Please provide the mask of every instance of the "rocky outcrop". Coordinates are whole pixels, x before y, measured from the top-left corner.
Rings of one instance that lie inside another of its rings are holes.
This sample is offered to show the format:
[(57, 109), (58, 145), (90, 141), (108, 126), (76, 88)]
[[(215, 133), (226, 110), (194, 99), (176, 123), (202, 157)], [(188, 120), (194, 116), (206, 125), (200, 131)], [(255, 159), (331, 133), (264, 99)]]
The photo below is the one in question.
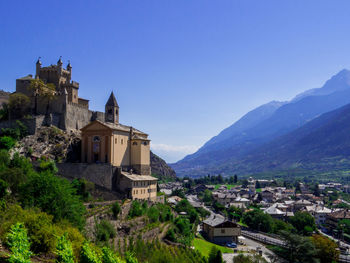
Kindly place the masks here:
[(67, 161), (72, 162), (78, 162), (80, 157), (80, 133), (77, 131), (71, 131), (69, 132), (63, 131), (53, 126), (49, 127), (42, 126), (36, 130), (36, 134), (27, 136), (20, 141), (14, 151), (25, 155), (29, 155), (34, 158), (39, 158), (43, 156), (61, 162)]
[(168, 166), (166, 162), (158, 156), (152, 152), (150, 153), (151, 157), (150, 156), (151, 164), (151, 169), (152, 175), (154, 175), (161, 179), (174, 179), (176, 178), (176, 174), (174, 170), (169, 166)]

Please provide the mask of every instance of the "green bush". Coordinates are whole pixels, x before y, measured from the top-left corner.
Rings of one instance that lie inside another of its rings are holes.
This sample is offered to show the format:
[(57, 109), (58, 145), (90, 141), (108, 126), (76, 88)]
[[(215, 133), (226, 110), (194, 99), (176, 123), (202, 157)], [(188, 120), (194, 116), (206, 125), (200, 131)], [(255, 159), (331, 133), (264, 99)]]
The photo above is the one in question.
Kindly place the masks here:
[(149, 208), (147, 212), (147, 215), (151, 223), (158, 222), (159, 216), (160, 214), (158, 209), (154, 206), (153, 206)]
[(75, 195), (75, 189), (73, 188), (68, 180), (56, 176), (47, 171), (37, 174), (37, 173), (31, 176), (25, 184), (21, 186), (19, 199), (25, 207), (39, 207), (44, 211), (54, 216), (54, 221), (57, 222), (63, 219), (66, 219), (81, 230), (85, 223), (84, 214), (86, 210), (79, 196)]
[(11, 137), (7, 136), (2, 136), (4, 137), (0, 137), (0, 149), (10, 150), (16, 143), (16, 140)]
[(69, 241), (67, 237), (67, 233), (65, 233), (65, 234), (58, 238), (56, 248), (56, 256), (57, 254), (56, 262), (59, 263), (74, 263), (74, 258), (72, 245), (70, 241)]
[(7, 194), (7, 191), (8, 185), (4, 180), (0, 179), (0, 199), (4, 198)]
[(106, 220), (101, 220), (100, 222), (95, 225), (95, 232), (96, 240), (99, 241), (107, 241), (112, 238), (114, 238), (116, 235), (115, 229), (114, 228), (110, 222)]
[(11, 190), (11, 191), (13, 194), (17, 194), (21, 185), (27, 180), (27, 176), (23, 173), (23, 170), (19, 168), (6, 168), (8, 167), (4, 168), (0, 171), (0, 179), (6, 182)]
[(268, 214), (265, 214), (263, 211), (256, 209), (253, 210), (243, 214), (243, 222), (253, 229), (265, 232), (272, 232), (273, 228), (273, 221), (272, 217)]
[(10, 161), (10, 157), (8, 151), (3, 149), (0, 149), (0, 166), (4, 166), (5, 167), (9, 166), (11, 159)]
[(102, 263), (102, 261), (99, 256), (94, 249), (88, 242), (84, 242), (84, 244), (83, 244), (80, 256), (80, 263)]
[(112, 206), (112, 212), (115, 219), (117, 219), (120, 212), (121, 212), (121, 208), (119, 202), (115, 202)]
[(50, 160), (41, 160), (39, 166), (39, 171), (49, 171), (54, 174), (55, 174), (59, 171), (58, 170), (54, 161), (49, 159)]
[(9, 260), (10, 263), (27, 263), (31, 262), (30, 258), (32, 254), (30, 250), (30, 243), (28, 239), (27, 232), (25, 228), (23, 223), (17, 223), (11, 227), (10, 232), (7, 236), (7, 239), (8, 243), (11, 253)]
[(94, 190), (95, 186), (94, 183), (90, 182), (85, 179), (81, 178), (82, 179), (74, 179), (71, 184), (72, 184), (73, 188), (76, 189), (76, 194), (80, 196), (83, 201), (87, 201), (89, 200), (91, 196), (90, 192)]
[(120, 263), (122, 262), (120, 258), (115, 255), (108, 247), (103, 247), (102, 250), (102, 262), (105, 263)]
[(80, 232), (75, 228), (71, 227), (68, 223), (62, 222), (59, 224), (54, 224), (52, 221), (52, 217), (36, 208), (24, 210), (18, 205), (10, 205), (8, 204), (6, 208), (0, 211), (0, 238), (5, 242), (6, 234), (12, 225), (18, 222), (23, 222), (28, 232), (29, 237), (31, 241), (31, 250), (36, 253), (41, 253), (54, 252), (56, 245), (56, 236), (61, 236), (66, 232), (70, 241), (72, 242), (75, 255), (78, 254), (84, 238)]
[[(145, 203), (142, 204), (138, 201), (134, 200), (131, 205), (131, 207), (129, 211), (128, 217), (131, 218), (137, 217), (143, 215), (145, 211), (144, 205)], [(147, 205), (146, 203), (146, 207), (147, 209)]]

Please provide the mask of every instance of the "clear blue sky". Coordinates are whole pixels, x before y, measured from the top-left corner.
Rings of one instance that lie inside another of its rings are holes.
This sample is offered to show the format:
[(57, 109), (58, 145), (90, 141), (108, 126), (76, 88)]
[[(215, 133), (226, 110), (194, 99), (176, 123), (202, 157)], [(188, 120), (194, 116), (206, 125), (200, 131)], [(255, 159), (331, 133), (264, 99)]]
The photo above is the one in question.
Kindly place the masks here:
[(172, 162), (195, 150), (210, 138), (231, 124), (248, 111), (271, 100), (287, 100), (303, 90), (322, 86), (323, 82), (343, 68), (350, 68), (350, 1), (331, 0), (327, 1), (317, 0), (263, 1), (207, 0), (109, 1), (0, 1), (0, 88), (11, 91), (15, 90), (15, 78), (34, 73), (36, 60), (40, 55), (44, 65), (56, 63), (60, 55), (65, 63), (70, 59), (73, 67), (73, 80), (80, 82), (79, 96), (90, 99), (90, 108), (102, 111), (110, 92), (115, 91), (120, 108), (120, 121), (149, 133), (152, 140), (152, 148), (166, 160)]

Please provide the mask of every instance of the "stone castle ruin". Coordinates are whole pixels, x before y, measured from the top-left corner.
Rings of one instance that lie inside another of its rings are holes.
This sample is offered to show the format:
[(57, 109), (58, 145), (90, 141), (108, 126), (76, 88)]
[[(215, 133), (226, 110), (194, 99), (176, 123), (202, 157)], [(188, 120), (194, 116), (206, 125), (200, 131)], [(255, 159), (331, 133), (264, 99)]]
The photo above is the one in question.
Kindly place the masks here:
[[(54, 125), (63, 130), (76, 129), (78, 130), (85, 126), (90, 122), (94, 120), (105, 121), (105, 115), (103, 112), (93, 111), (89, 110), (89, 100), (78, 97), (79, 83), (72, 80), (72, 67), (69, 61), (66, 68), (63, 67), (63, 63), (61, 57), (60, 57), (56, 65), (51, 65), (43, 68), (40, 57), (36, 63), (36, 71), (35, 78), (31, 75), (17, 79), (16, 80), (16, 93), (22, 93), (28, 96), (31, 102), (31, 110), (37, 115), (45, 115), (46, 124)], [(40, 79), (46, 84), (50, 83), (55, 85), (55, 94), (53, 99), (49, 101), (45, 98), (41, 97), (29, 88), (33, 79)]]

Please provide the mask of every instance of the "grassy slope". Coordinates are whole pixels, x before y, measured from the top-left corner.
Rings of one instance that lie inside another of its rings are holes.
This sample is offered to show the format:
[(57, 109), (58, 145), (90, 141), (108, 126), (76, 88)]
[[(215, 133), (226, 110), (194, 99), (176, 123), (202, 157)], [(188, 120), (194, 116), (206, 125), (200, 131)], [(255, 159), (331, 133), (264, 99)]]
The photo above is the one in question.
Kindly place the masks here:
[(217, 245), (209, 242), (203, 239), (197, 238), (195, 238), (193, 242), (194, 247), (200, 252), (203, 256), (208, 257), (211, 249), (212, 249), (213, 246), (217, 247), (222, 253), (233, 253), (233, 250), (229, 248)]

